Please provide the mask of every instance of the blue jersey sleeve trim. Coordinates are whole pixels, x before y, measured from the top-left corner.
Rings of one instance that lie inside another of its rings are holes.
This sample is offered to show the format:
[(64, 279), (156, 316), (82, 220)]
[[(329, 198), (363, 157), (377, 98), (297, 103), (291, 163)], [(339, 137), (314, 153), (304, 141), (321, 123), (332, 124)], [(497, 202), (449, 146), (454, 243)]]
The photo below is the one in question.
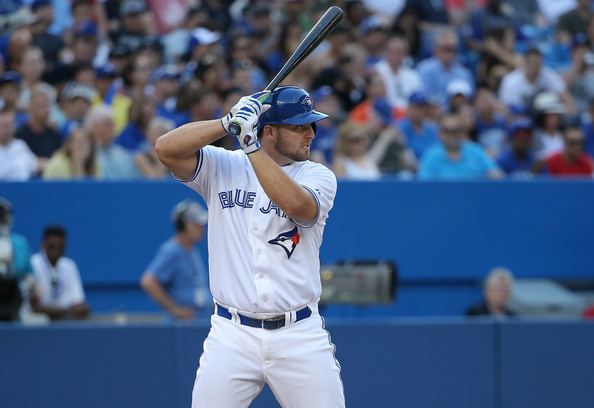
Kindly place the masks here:
[(292, 221), (298, 226), (304, 228), (310, 228), (314, 226), (316, 224), (320, 214), (320, 203), (318, 198), (313, 190), (306, 186), (301, 185), (303, 186), (302, 187), (309, 191), (313, 197), (316, 203), (316, 208), (317, 208), (315, 217), (309, 222), (305, 224), (295, 219), (291, 218)]
[(192, 177), (188, 179), (181, 179), (177, 177), (171, 171), (171, 173), (175, 180), (180, 181), (178, 182), (186, 183), (194, 181), (198, 175), (202, 166), (203, 160), (203, 156), (201, 150), (198, 150), (196, 153), (197, 159), (196, 164), (196, 168)]

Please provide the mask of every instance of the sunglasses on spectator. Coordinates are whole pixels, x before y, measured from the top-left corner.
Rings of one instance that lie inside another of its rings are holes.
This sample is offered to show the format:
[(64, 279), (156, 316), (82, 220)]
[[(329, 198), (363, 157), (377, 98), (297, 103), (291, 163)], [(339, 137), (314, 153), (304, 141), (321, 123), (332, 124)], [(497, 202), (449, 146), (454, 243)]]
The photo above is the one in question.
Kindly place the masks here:
[(347, 140), (350, 143), (357, 143), (364, 142), (366, 139), (366, 137), (360, 136), (354, 136), (352, 137), (348, 137)]
[(567, 145), (576, 146), (582, 146), (584, 145), (584, 141), (582, 140), (568, 140), (565, 142)]

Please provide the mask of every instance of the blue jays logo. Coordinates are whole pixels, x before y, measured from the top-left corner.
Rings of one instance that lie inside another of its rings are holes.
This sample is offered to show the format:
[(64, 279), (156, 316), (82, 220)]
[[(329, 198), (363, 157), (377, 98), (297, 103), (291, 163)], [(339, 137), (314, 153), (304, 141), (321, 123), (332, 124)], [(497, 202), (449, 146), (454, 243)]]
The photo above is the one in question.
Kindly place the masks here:
[(286, 253), (289, 259), (300, 240), (300, 235), (296, 226), (292, 230), (279, 233), (277, 237), (273, 239), (268, 241), (269, 244), (277, 245), (281, 247)]
[(310, 96), (309, 95), (305, 95), (301, 101), (301, 103), (307, 107), (309, 111), (310, 110), (313, 109), (313, 102)]

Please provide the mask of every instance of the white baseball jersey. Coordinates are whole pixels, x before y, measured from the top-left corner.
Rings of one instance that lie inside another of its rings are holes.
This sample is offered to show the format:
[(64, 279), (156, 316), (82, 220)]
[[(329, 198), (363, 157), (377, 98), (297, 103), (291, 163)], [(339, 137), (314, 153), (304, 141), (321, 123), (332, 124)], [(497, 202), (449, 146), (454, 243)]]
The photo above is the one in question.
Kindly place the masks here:
[(55, 307), (66, 308), (85, 301), (85, 297), (78, 269), (76, 264), (72, 259), (65, 257), (61, 257), (58, 261), (55, 267), (51, 265), (44, 252), (34, 254), (31, 258), (31, 261), (34, 273), (37, 290), (42, 305)]
[(332, 207), (337, 185), (334, 173), (322, 165), (311, 161), (295, 162), (282, 168), (291, 178), (311, 192), (318, 205), (317, 219), (305, 223), (290, 219), (264, 192), (246, 155), (242, 150), (232, 151), (207, 145), (200, 152), (194, 177), (184, 183), (202, 195), (208, 206), (209, 229), (208, 234), (210, 289), (215, 299), (222, 304), (234, 307), (241, 311), (256, 313), (281, 313), (317, 302), (321, 294), (319, 253), (325, 222)]

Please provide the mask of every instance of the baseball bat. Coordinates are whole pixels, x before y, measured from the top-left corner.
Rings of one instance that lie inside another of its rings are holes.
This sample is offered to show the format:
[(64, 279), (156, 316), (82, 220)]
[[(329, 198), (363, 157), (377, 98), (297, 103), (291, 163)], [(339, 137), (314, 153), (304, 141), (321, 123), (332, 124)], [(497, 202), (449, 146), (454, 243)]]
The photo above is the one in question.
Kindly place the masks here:
[[(276, 75), (265, 88), (265, 90), (274, 90), (295, 68), (301, 62), (330, 34), (341, 21), (343, 16), (343, 12), (341, 8), (337, 6), (331, 6), (308, 32)], [(241, 130), (240, 126), (236, 123), (229, 123), (229, 132), (234, 136), (240, 135)]]

